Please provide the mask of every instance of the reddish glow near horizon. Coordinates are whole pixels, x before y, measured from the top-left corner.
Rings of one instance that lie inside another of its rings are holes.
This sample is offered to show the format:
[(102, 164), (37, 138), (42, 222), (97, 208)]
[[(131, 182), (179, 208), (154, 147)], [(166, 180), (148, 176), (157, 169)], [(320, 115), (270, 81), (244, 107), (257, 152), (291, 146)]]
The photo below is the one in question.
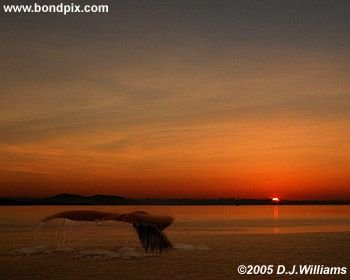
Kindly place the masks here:
[(272, 200), (274, 202), (280, 202), (280, 199), (277, 197), (273, 197)]

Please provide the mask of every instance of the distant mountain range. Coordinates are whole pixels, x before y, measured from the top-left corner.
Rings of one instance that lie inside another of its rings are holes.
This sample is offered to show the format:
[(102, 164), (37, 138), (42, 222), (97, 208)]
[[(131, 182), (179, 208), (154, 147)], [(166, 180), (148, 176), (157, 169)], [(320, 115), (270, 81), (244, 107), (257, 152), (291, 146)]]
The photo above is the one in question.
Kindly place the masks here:
[[(236, 199), (232, 198), (212, 199), (137, 199), (127, 198), (119, 196), (98, 194), (91, 196), (84, 196), (73, 194), (59, 194), (54, 196), (45, 198), (36, 198), (6, 197), (0, 198), (0, 205), (9, 205), (7, 206), (16, 205), (233, 205), (237, 206), (244, 205), (271, 205), (276, 204), (269, 199)], [(282, 200), (278, 205), (350, 205), (350, 200)]]

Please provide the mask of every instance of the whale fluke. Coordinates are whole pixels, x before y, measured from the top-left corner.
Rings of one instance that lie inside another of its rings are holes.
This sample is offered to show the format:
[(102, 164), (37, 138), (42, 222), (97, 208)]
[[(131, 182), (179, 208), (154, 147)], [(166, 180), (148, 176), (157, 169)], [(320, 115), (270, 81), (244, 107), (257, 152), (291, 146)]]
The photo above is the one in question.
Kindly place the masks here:
[(43, 222), (47, 222), (56, 219), (67, 219), (75, 221), (120, 221), (132, 224), (137, 233), (140, 242), (146, 253), (160, 253), (165, 250), (169, 249), (173, 247), (166, 235), (163, 231), (174, 222), (173, 218), (169, 216), (164, 216), (150, 215), (149, 213), (142, 211), (136, 211), (122, 214), (106, 212), (85, 210), (74, 210), (72, 211), (65, 211), (54, 214), (43, 219)]

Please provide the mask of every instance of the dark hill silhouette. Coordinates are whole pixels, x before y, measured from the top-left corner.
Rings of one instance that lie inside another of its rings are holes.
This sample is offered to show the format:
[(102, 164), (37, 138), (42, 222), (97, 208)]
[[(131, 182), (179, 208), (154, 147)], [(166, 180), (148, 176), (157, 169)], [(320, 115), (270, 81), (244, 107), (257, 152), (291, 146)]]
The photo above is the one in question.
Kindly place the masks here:
[[(126, 198), (121, 196), (97, 194), (92, 196), (86, 196), (64, 193), (45, 198), (22, 198), (0, 197), (0, 205), (233, 205), (237, 206), (244, 205), (270, 205), (275, 204), (269, 199), (238, 199), (232, 198), (210, 199), (154, 199), (150, 198), (146, 199), (138, 199)], [(282, 200), (278, 205), (341, 205), (339, 204), (350, 205), (350, 200)]]

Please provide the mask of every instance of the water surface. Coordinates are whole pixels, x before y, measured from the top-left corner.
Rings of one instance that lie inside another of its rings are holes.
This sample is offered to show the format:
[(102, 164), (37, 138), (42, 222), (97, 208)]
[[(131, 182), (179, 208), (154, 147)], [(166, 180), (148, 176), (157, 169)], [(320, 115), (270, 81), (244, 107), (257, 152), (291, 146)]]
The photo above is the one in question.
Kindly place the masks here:
[[(234, 270), (240, 264), (268, 263), (281, 264), (309, 263), (331, 265), (349, 265), (350, 253), (350, 206), (183, 206), (22, 206), (0, 207), (0, 273), (7, 279), (115, 279), (122, 277), (129, 279), (188, 279), (189, 274), (194, 279), (243, 279)], [(166, 230), (169, 238), (174, 243), (175, 249), (160, 256), (151, 256), (143, 254), (135, 233), (130, 225), (118, 222), (77, 222), (58, 220), (42, 225), (41, 219), (58, 211), (84, 209), (116, 212), (120, 213), (137, 210), (144, 210), (152, 214), (172, 215), (176, 222)]]

